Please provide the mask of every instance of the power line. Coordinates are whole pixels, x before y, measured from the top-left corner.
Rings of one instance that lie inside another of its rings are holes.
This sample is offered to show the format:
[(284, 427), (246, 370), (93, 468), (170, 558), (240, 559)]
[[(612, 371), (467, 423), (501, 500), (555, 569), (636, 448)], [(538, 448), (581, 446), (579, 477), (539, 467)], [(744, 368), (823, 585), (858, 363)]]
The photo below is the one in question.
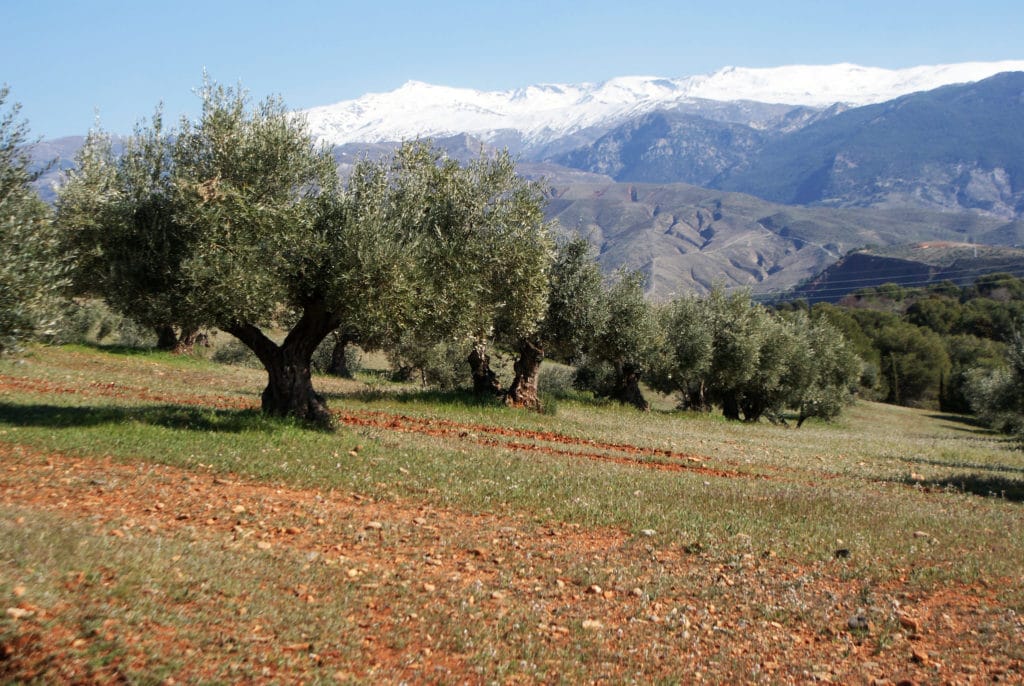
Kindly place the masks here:
[[(897, 282), (889, 280), (884, 281), (880, 280), (875, 286), (869, 285), (863, 285), (857, 288), (851, 288), (843, 286), (839, 286), (803, 291), (807, 296), (819, 296), (829, 294), (839, 294), (854, 293), (858, 290), (893, 283), (902, 288), (920, 288), (938, 284), (942, 281), (931, 279), (924, 280), (917, 280)], [(992, 273), (1004, 273), (1016, 278), (1024, 278), (1024, 272), (1016, 273), (1007, 271), (991, 272)], [(795, 292), (792, 290), (787, 291), (775, 291), (775, 293), (781, 294)]]

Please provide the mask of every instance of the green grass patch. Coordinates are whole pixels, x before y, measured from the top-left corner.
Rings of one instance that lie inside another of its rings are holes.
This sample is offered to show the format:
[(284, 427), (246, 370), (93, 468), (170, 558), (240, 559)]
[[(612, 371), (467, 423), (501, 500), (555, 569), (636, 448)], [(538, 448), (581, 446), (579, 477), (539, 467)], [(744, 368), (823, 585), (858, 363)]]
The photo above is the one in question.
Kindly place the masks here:
[[(858, 573), (886, 579), (924, 566), (938, 577), (968, 580), (984, 575), (1015, 575), (1024, 565), (1024, 541), (1016, 534), (1023, 529), (1024, 458), (1013, 443), (951, 416), (861, 402), (835, 424), (810, 423), (801, 429), (727, 422), (716, 416), (662, 412), (641, 413), (614, 405), (562, 398), (556, 416), (517, 411), (458, 392), (389, 391), (355, 382), (321, 379), (333, 408), (468, 425), (465, 429), (438, 435), (396, 431), (376, 426), (342, 426), (331, 434), (309, 431), (289, 421), (265, 418), (256, 411), (160, 403), (89, 395), (10, 393), (0, 401), (0, 440), (48, 450), (163, 463), (317, 488), (344, 489), (379, 498), (412, 498), (475, 512), (520, 513), (544, 521), (655, 530), (660, 544), (693, 545), (725, 555), (752, 548), (807, 561), (830, 559), (836, 549), (851, 548), (849, 564)], [(149, 389), (209, 393), (257, 394), (261, 381), (259, 373), (151, 353), (127, 355), (71, 346), (65, 349), (38, 349), (32, 364), (2, 363), (0, 374), (57, 379), (87, 387), (97, 379), (137, 387), (140, 366), (146, 371)], [(725, 478), (696, 471), (665, 472), (594, 459), (587, 442), (626, 444), (640, 448), (640, 463), (665, 450), (693, 455), (700, 464), (739, 475)], [(552, 432), (581, 442), (570, 446), (529, 438), (501, 441), (472, 427)], [(579, 455), (520, 449), (515, 444), (549, 447)]]

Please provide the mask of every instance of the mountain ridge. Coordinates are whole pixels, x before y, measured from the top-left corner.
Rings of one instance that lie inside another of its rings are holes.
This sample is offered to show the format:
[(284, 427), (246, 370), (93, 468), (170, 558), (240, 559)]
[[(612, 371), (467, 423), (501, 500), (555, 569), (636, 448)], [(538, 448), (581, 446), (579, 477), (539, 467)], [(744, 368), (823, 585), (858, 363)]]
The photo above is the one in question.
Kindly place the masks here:
[[(727, 68), (696, 82), (646, 77), (615, 78), (588, 90), (545, 83), (478, 99), (471, 91), (408, 82), (397, 116), (379, 109), (381, 93), (350, 102), (344, 117), (327, 120), (338, 130), (381, 139), (331, 146), (341, 174), (360, 156), (386, 156), (402, 139), (426, 137), (457, 161), (505, 147), (516, 155), (521, 174), (545, 181), (550, 200), (546, 215), (565, 231), (591, 238), (605, 273), (624, 267), (644, 272), (651, 296), (660, 299), (685, 291), (705, 291), (717, 284), (746, 288), (769, 298), (807, 280), (850, 252), (871, 245), (886, 247), (934, 240), (1010, 246), (1024, 244), (1024, 135), (1018, 124), (1024, 116), (1024, 73), (1004, 74), (912, 93), (869, 105), (838, 103), (827, 106), (697, 98), (692, 94), (739, 93), (727, 84), (745, 82), (748, 93), (769, 91), (779, 75), (806, 74), (788, 84), (790, 92), (808, 88), (809, 78), (860, 78), (861, 82), (833, 85), (830, 90), (880, 98), (897, 87), (905, 89), (1015, 66), (1024, 72), (1024, 61), (957, 65), (888, 71), (845, 65), (758, 70)], [(46, 141), (34, 152), (63, 160), (38, 184), (45, 198), (53, 200), (49, 182), (57, 178), (81, 139)], [(459, 116), (445, 119), (450, 134), (427, 130), (449, 103), (453, 93), (464, 97)], [(569, 118), (565, 108), (582, 100), (588, 105)], [(503, 119), (505, 106), (524, 114), (517, 120)], [(529, 114), (536, 103), (547, 103), (547, 111)], [(397, 134), (394, 123), (415, 126)], [(516, 130), (516, 120), (532, 127)]]
[(822, 109), (838, 102), (857, 106), (891, 100), (899, 96), (951, 84), (977, 81), (1004, 71), (1024, 71), (1024, 60), (995, 62), (975, 62), (915, 67), (892, 70), (844, 63), (833, 65), (791, 65), (767, 68), (726, 67), (711, 74), (676, 78), (655, 77), (617, 77), (595, 84), (537, 84), (506, 91), (488, 91), (440, 86), (412, 80), (392, 92), (367, 94), (355, 99), (303, 110), (314, 137), (333, 146), (357, 142), (367, 143), (471, 133), (490, 143), (509, 139), (509, 132), (517, 132), (523, 148), (531, 148), (592, 128), (596, 136), (619, 122), (656, 110), (699, 106), (701, 102), (747, 102)]

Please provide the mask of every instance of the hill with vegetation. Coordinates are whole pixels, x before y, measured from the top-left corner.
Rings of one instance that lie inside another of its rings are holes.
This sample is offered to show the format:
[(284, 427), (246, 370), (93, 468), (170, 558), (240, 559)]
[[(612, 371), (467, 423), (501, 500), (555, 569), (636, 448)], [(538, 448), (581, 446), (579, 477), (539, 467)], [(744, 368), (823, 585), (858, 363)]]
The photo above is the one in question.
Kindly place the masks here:
[(809, 302), (837, 302), (854, 291), (884, 284), (893, 284), (904, 287), (924, 287), (946, 281), (959, 286), (972, 285), (980, 276), (998, 273), (1024, 276), (1024, 249), (939, 241), (869, 248), (854, 251), (846, 255), (818, 275), (795, 288), (787, 297), (801, 298)]

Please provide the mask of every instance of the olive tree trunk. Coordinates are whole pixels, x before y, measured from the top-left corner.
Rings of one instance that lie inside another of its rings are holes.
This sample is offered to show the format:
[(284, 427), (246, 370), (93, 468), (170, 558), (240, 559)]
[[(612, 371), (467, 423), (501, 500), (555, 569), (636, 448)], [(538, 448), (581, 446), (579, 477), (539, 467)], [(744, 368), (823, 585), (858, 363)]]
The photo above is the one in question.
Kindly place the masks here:
[(156, 348), (160, 350), (170, 351), (176, 354), (187, 354), (191, 353), (204, 334), (201, 334), (198, 328), (182, 328), (180, 336), (173, 325), (156, 326), (157, 340)]
[(348, 366), (346, 352), (348, 347), (352, 342), (351, 337), (339, 334), (336, 338), (332, 351), (330, 363), (326, 371), (332, 375), (349, 379), (353, 378), (352, 372)]
[(618, 366), (616, 384), (614, 391), (614, 396), (619, 402), (632, 405), (643, 411), (648, 411), (650, 407), (639, 386), (642, 371), (634, 365), (626, 363)]
[(538, 383), (541, 365), (544, 357), (544, 351), (538, 342), (533, 342), (525, 339), (520, 342), (519, 355), (514, 364), (515, 375), (511, 385), (506, 395), (506, 404), (515, 407), (522, 407), (535, 410), (541, 410), (538, 388)]
[(195, 347), (201, 340), (201, 335), (198, 329), (183, 329), (172, 349), (175, 354), (188, 354), (192, 353)]
[(722, 400), (722, 407), (723, 415), (726, 419), (738, 421), (740, 420), (740, 411), (739, 402), (736, 396), (731, 393), (727, 393)]
[(496, 374), (489, 366), (490, 358), (483, 347), (478, 345), (474, 347), (467, 359), (471, 369), (474, 392), (477, 396), (484, 397), (490, 395), (502, 395), (502, 390)]
[(178, 342), (178, 338), (173, 326), (169, 325), (156, 326), (157, 340), (156, 347), (160, 350), (169, 351), (174, 350)]
[(306, 308), (299, 321), (280, 345), (273, 342), (258, 327), (247, 323), (225, 327), (225, 331), (232, 334), (253, 351), (264, 366), (268, 375), (268, 383), (262, 394), (262, 409), (265, 414), (276, 416), (288, 416), (325, 427), (332, 426), (332, 421), (325, 399), (314, 390), (311, 378), (311, 361), (313, 352), (320, 343), (340, 322), (338, 317), (320, 307), (311, 306)]

